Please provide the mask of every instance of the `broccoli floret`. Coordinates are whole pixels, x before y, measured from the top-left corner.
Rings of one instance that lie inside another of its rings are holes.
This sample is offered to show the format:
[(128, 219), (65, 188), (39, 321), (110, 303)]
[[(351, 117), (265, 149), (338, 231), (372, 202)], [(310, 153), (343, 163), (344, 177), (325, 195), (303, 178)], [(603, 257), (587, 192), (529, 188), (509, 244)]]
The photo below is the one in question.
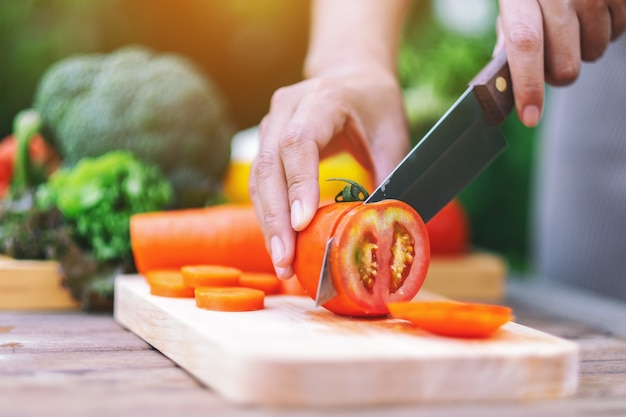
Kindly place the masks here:
[(72, 166), (85, 157), (96, 157), (115, 149), (126, 149), (145, 162), (158, 165), (173, 185), (178, 196), (193, 190), (211, 192), (223, 175), (229, 162), (230, 140), (234, 130), (226, 111), (225, 103), (216, 86), (188, 60), (180, 55), (154, 52), (139, 46), (128, 46), (107, 54), (88, 54), (66, 58), (51, 66), (41, 79), (36, 89), (34, 106), (41, 114), (43, 136), (57, 149), (65, 166)]
[(157, 167), (140, 161), (127, 150), (110, 151), (98, 158), (84, 158), (72, 168), (62, 168), (51, 175), (48, 181), (37, 189), (37, 205), (42, 208), (57, 207), (69, 223), (74, 226), (77, 239), (84, 242), (86, 249), (90, 250), (96, 260), (128, 260), (132, 255), (130, 245), (130, 218), (133, 214), (164, 209), (171, 199), (173, 189)]

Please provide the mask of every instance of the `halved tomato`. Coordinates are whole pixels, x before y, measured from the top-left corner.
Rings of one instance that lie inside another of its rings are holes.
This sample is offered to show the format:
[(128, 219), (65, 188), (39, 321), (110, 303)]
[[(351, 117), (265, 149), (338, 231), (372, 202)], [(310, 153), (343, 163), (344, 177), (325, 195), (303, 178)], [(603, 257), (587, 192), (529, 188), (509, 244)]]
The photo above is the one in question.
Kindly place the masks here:
[(395, 200), (385, 200), (377, 203), (364, 204), (360, 202), (336, 203), (321, 207), (308, 227), (297, 235), (296, 252), (293, 266), (296, 275), (308, 294), (315, 298), (326, 244), (331, 235), (334, 240), (329, 248), (328, 261), (331, 278), (338, 293), (337, 297), (322, 306), (340, 315), (361, 316), (380, 316), (388, 313), (387, 302), (411, 300), (420, 289), (426, 276), (430, 258), (429, 241), (426, 226), (416, 211), (405, 203)]
[(470, 338), (483, 338), (491, 335), (502, 326), (513, 319), (512, 308), (505, 306), (477, 303), (472, 303), (443, 300), (433, 301), (391, 302), (388, 307), (392, 317), (407, 320), (426, 331), (443, 336)]

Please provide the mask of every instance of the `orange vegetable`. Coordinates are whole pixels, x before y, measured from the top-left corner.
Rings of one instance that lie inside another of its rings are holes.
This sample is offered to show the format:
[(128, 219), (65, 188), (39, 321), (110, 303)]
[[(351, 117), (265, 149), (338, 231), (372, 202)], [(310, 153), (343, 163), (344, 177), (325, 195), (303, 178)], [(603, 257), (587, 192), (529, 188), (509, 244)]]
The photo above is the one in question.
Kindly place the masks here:
[(264, 292), (258, 289), (241, 287), (199, 287), (195, 289), (195, 299), (197, 307), (210, 310), (235, 312), (236, 311), (246, 311), (259, 310), (264, 308)]
[[(286, 280), (281, 280), (281, 289), (280, 293), (284, 295), (304, 296), (308, 296), (308, 294), (300, 282), (295, 276), (291, 278)], [(314, 294), (312, 298), (314, 298), (316, 294)]]
[(263, 291), (267, 295), (279, 294), (281, 291), (281, 280), (273, 274), (265, 273), (245, 272), (247, 273), (242, 273), (239, 279), (239, 285), (243, 287), (259, 289)]
[(466, 303), (451, 301), (412, 301), (410, 302), (392, 302), (387, 304), (392, 317), (407, 320), (419, 327), (434, 334), (453, 337), (475, 338), (488, 337), (503, 325), (513, 319), (512, 308), (503, 306), (475, 303)]
[(153, 295), (168, 297), (183, 298), (190, 298), (194, 297), (194, 289), (186, 285), (183, 280), (183, 276), (180, 270), (153, 270), (145, 273), (145, 276), (150, 288), (150, 293)]
[(213, 287), (217, 286), (221, 287), (226, 286), (236, 286), (239, 284), (239, 280), (242, 274), (241, 270), (236, 268), (217, 265), (188, 265), (182, 267), (181, 271), (184, 283), (189, 287), (195, 288), (200, 287)]
[(271, 260), (266, 248), (263, 233), (257, 221), (253, 207), (248, 205), (225, 204), (211, 207), (137, 214), (131, 217), (130, 224), (131, 245), (137, 268), (140, 273), (155, 269), (174, 269), (189, 265), (211, 264), (234, 267), (247, 272), (274, 272)]

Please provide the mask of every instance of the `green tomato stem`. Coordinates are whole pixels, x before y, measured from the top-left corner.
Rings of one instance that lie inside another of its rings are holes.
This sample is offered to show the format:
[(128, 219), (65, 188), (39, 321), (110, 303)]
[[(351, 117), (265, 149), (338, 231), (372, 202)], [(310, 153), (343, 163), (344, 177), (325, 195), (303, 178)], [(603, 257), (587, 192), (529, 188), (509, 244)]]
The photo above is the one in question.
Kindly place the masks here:
[(342, 181), (348, 183), (343, 190), (338, 193), (335, 197), (335, 202), (348, 202), (365, 201), (369, 196), (368, 191), (360, 184), (354, 181), (348, 179), (340, 178), (330, 178), (326, 181)]

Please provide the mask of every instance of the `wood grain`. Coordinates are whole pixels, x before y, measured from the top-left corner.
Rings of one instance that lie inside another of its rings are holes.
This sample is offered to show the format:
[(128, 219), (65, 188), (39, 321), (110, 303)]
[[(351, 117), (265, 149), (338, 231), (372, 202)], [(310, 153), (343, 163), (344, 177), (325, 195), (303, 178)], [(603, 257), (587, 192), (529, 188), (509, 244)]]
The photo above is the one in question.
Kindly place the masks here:
[(328, 406), (398, 404), (451, 401), (554, 398), (574, 394), (578, 380), (578, 348), (573, 343), (515, 323), (510, 323), (490, 339), (470, 340), (436, 337), (397, 320), (385, 319), (354, 319), (339, 317), (321, 308), (317, 309), (308, 297), (269, 296), (263, 311), (240, 313), (213, 312), (197, 309), (192, 299), (173, 299), (151, 296), (142, 276), (119, 276), (116, 283), (115, 319), (228, 400), (237, 403), (289, 406)]

